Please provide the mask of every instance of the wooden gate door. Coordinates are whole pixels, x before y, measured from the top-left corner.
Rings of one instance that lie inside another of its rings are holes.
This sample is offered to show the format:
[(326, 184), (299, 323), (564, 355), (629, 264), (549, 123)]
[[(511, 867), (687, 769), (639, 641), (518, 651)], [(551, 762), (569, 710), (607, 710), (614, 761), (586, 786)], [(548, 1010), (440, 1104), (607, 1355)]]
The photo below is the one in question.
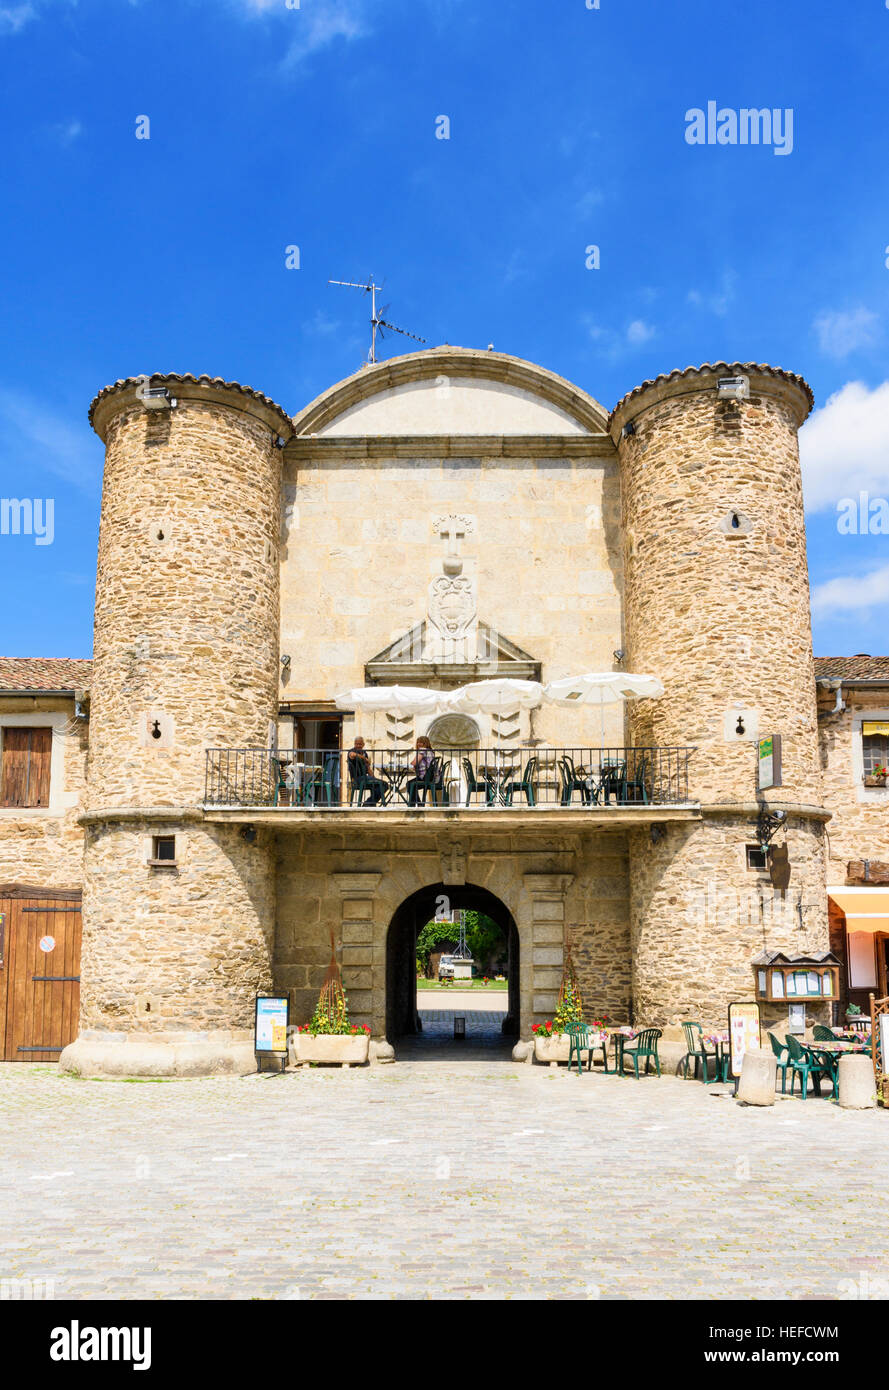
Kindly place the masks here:
[(76, 1038), (79, 1018), (79, 981), (81, 938), (81, 906), (79, 894), (25, 887), (0, 887), (0, 913), (3, 919), (0, 946), (0, 1059), (7, 1061), (57, 1061), (63, 1048)]

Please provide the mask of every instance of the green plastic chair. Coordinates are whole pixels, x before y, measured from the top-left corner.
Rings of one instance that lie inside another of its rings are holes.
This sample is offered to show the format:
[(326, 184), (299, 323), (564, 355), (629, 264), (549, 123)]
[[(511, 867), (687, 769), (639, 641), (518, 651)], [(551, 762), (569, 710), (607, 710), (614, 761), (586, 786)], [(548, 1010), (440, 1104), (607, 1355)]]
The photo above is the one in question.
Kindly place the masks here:
[(576, 1055), (578, 1076), (582, 1074), (582, 1053), (585, 1049), (588, 1053), (587, 1069), (592, 1070), (592, 1052), (589, 1029), (585, 1023), (575, 1022), (567, 1025), (566, 1031), (569, 1037), (569, 1059), (568, 1064), (570, 1072), (572, 1060)]
[(824, 1060), (803, 1047), (793, 1035), (787, 1035), (786, 1040), (788, 1055), (788, 1065), (791, 1070), (791, 1096), (793, 1095), (796, 1076), (800, 1076), (801, 1098), (806, 1100), (808, 1092), (808, 1079), (811, 1074), (815, 1094), (820, 1097), (821, 1092), (820, 1085), (822, 1076), (827, 1074), (833, 1083), (830, 1067), (825, 1065)]
[(586, 779), (578, 775), (572, 758), (567, 754), (557, 759), (562, 777), (562, 785), (560, 801), (562, 805), (570, 804), (575, 790), (580, 790), (583, 804), (592, 803), (595, 798), (588, 785)]
[(639, 796), (630, 796), (630, 793), (641, 793), (641, 799), (644, 805), (649, 804), (648, 784), (650, 779), (651, 765), (651, 758), (644, 756), (634, 763), (633, 776), (627, 775), (624, 780), (623, 795), (622, 800), (627, 801), (632, 800), (637, 801)]
[(687, 1080), (689, 1061), (694, 1060), (694, 1078), (698, 1079), (699, 1069), (703, 1070), (703, 1079), (706, 1084), (708, 1077), (708, 1064), (710, 1060), (714, 1060), (714, 1080), (718, 1080), (718, 1054), (714, 1052), (708, 1052), (704, 1043), (702, 1026), (699, 1022), (687, 1021), (681, 1024), (684, 1033), (687, 1051), (685, 1056), (682, 1060), (683, 1076)]
[(537, 775), (538, 761), (537, 757), (530, 757), (526, 765), (521, 780), (513, 780), (507, 783), (504, 792), (506, 804), (511, 806), (513, 802), (513, 797), (516, 791), (524, 792), (528, 806), (536, 806), (536, 793), (535, 780)]
[(786, 1094), (786, 1079), (789, 1062), (789, 1057), (787, 1049), (773, 1033), (768, 1033), (769, 1038), (773, 1052), (777, 1060), (777, 1071), (781, 1077), (781, 1086), (782, 1094)]
[(813, 1028), (813, 1039), (816, 1041), (825, 1041), (834, 1042), (837, 1040), (832, 1030), (824, 1025), (816, 1024)]
[(646, 1029), (639, 1033), (633, 1043), (625, 1044), (623, 1050), (623, 1058), (630, 1057), (633, 1062), (635, 1080), (639, 1078), (639, 1061), (645, 1059), (645, 1075), (649, 1073), (651, 1059), (654, 1060), (658, 1078), (661, 1074), (657, 1046), (657, 1041), (662, 1035), (662, 1029)]
[(477, 777), (471, 761), (468, 757), (464, 756), (462, 762), (466, 784), (466, 795), (465, 802), (466, 806), (470, 806), (470, 798), (475, 794), (484, 793), (486, 804), (490, 806), (494, 801), (495, 789), (493, 781), (487, 777)]

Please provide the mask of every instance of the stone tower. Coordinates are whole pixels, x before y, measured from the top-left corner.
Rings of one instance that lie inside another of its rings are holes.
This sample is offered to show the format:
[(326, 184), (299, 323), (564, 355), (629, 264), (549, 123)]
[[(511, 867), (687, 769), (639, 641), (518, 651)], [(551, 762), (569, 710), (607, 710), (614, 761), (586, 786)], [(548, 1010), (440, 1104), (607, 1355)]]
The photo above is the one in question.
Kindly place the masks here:
[[(631, 925), (635, 1016), (660, 1023), (709, 1014), (709, 1023), (723, 1022), (728, 1001), (753, 997), (752, 958), (765, 948), (828, 950), (821, 798), (804, 519), (797, 432), (812, 406), (811, 391), (800, 377), (769, 367), (722, 363), (672, 373), (638, 387), (618, 403), (608, 424), (620, 454), (625, 570), (625, 669), (658, 674), (666, 687), (663, 699), (630, 704), (630, 719), (635, 745), (696, 747), (689, 764), (690, 792), (703, 804), (702, 822), (633, 831), (631, 846)], [(755, 739), (776, 732), (783, 739), (783, 786), (764, 795), (771, 808), (788, 810), (786, 835), (792, 880), (785, 897), (761, 896), (761, 879), (747, 867), (746, 846), (756, 842), (757, 797)], [(743, 378), (731, 395), (719, 390), (719, 379)]]
[(279, 649), (279, 560), (281, 451), (276, 443), (291, 436), (291, 421), (276, 404), (252, 389), (206, 377), (177, 376), (147, 378), (122, 380), (100, 392), (89, 411), (92, 424), (106, 445), (91, 695), (83, 909), (81, 1036), (62, 1056), (62, 1067), (96, 1074), (174, 1074), (250, 1068), (254, 994), (270, 988), (275, 886), (272, 848), (263, 830), (208, 822), (201, 813), (207, 748), (266, 748), (277, 712)]

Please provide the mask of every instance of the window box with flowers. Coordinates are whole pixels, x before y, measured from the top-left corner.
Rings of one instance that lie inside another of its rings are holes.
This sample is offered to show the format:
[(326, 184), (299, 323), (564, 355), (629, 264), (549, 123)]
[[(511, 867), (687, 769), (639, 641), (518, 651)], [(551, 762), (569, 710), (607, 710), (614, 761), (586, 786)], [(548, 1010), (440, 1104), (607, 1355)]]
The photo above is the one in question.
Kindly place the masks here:
[(870, 788), (885, 787), (887, 782), (887, 767), (884, 765), (875, 765), (871, 771), (864, 774), (864, 786)]

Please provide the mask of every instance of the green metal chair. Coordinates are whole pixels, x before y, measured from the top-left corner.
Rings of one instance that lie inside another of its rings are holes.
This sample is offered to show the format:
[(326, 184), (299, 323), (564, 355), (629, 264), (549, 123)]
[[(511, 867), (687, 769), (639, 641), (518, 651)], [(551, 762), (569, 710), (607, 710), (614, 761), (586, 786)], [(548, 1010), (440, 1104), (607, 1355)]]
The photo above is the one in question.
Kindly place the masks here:
[(618, 803), (626, 802), (627, 781), (626, 760), (607, 759), (601, 762), (601, 777), (598, 792), (604, 795), (605, 805), (609, 804), (609, 799), (612, 793)]
[(466, 795), (465, 804), (469, 807), (471, 797), (475, 794), (484, 793), (487, 805), (490, 806), (493, 802), (495, 794), (495, 787), (493, 782), (490, 778), (483, 776), (481, 778), (477, 777), (471, 761), (468, 757), (464, 756), (462, 762), (466, 784)]
[(640, 793), (643, 804), (649, 804), (649, 785), (652, 762), (650, 757), (646, 755), (635, 761), (633, 767), (632, 776), (625, 775), (623, 787), (623, 801), (629, 800), (638, 801)]
[(511, 806), (513, 802), (513, 796), (516, 791), (525, 793), (527, 805), (536, 807), (536, 780), (538, 765), (538, 757), (530, 757), (526, 765), (521, 780), (513, 780), (507, 783), (504, 789), (506, 804)]
[(824, 1025), (819, 1024), (815, 1024), (813, 1028), (813, 1037), (814, 1041), (836, 1042), (836, 1037), (832, 1030)]
[(796, 1077), (800, 1076), (801, 1098), (806, 1100), (808, 1092), (808, 1079), (811, 1074), (815, 1094), (820, 1097), (821, 1093), (820, 1084), (822, 1076), (826, 1074), (830, 1076), (831, 1068), (824, 1064), (823, 1058), (819, 1058), (802, 1046), (794, 1036), (787, 1034), (786, 1041), (788, 1056), (788, 1065), (791, 1071), (791, 1095), (793, 1095)]
[(640, 1032), (634, 1041), (624, 1045), (622, 1061), (629, 1056), (633, 1062), (635, 1079), (639, 1079), (639, 1061), (645, 1059), (645, 1075), (649, 1073), (651, 1059), (654, 1060), (658, 1078), (661, 1074), (657, 1046), (657, 1041), (662, 1035), (662, 1029), (647, 1029)]
[(703, 1070), (703, 1079), (706, 1084), (708, 1077), (708, 1064), (711, 1059), (714, 1063), (714, 1080), (719, 1080), (719, 1058), (716, 1052), (708, 1052), (704, 1041), (702, 1025), (694, 1021), (686, 1021), (681, 1024), (684, 1033), (687, 1051), (681, 1063), (683, 1070), (683, 1077), (687, 1079), (689, 1062), (694, 1061), (694, 1078), (698, 1079), (699, 1069)]
[(789, 1065), (789, 1055), (787, 1049), (773, 1033), (768, 1033), (768, 1035), (773, 1052), (777, 1060), (777, 1072), (780, 1073), (782, 1094), (786, 1094), (786, 1078)]

